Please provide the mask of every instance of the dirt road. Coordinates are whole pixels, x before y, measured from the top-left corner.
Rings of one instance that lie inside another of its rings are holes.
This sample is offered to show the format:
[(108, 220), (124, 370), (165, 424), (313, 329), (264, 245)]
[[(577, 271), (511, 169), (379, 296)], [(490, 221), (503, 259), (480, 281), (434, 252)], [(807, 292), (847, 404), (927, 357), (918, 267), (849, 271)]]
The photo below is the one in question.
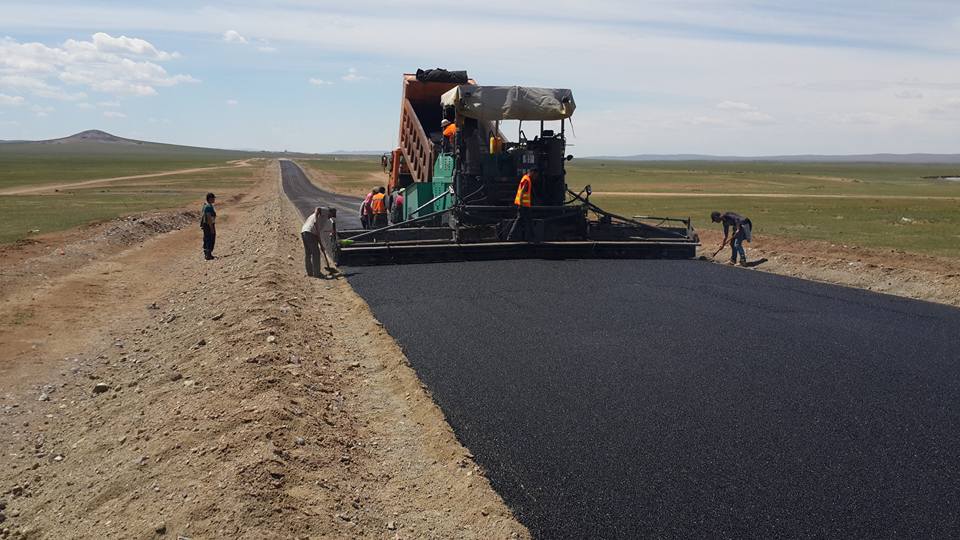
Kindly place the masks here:
[(280, 193), (278, 166), (274, 162), (252, 193), (221, 207), (216, 261), (203, 262), (194, 220), (183, 230), (156, 235), (76, 263), (69, 272), (51, 271), (58, 258), (20, 260), (4, 269), (0, 300), (0, 433), (0, 498), (4, 503), (0, 532), (12, 538), (322, 538), (527, 538), (466, 450), (459, 444), (395, 344), (344, 281), (303, 278), (298, 214)]
[(16, 195), (41, 193), (83, 187), (91, 187), (120, 181), (197, 173), (216, 170), (245, 167), (250, 167), (250, 160), (232, 161), (230, 165), (183, 169), (145, 174), (98, 179), (67, 183), (47, 184), (36, 186), (30, 186), (0, 189), (0, 195)]

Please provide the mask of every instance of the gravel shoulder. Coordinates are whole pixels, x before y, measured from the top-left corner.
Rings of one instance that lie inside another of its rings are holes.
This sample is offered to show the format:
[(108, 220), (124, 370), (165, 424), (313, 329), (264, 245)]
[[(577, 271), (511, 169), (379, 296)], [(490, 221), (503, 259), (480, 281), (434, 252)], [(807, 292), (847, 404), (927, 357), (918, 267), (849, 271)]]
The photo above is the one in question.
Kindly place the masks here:
[[(203, 262), (192, 218), (184, 229), (163, 232), (74, 266), (72, 271), (39, 278), (29, 272), (7, 272), (1, 297), (0, 428), (5, 434), (0, 441), (0, 535), (9, 538), (148, 538), (152, 537), (321, 538), (525, 538), (530, 535), (512, 516), (468, 451), (458, 443), (443, 416), (408, 365), (404, 354), (345, 281), (303, 278), (298, 214), (280, 192), (277, 164), (273, 162), (254, 191), (222, 208), (216, 261)], [(22, 257), (12, 269), (43, 263)]]

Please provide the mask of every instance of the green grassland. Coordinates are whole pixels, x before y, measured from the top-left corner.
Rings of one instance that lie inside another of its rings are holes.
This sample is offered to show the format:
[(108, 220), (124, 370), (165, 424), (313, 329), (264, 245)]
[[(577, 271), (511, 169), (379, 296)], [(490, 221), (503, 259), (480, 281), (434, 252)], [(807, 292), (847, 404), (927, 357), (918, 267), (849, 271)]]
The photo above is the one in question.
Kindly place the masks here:
[(372, 188), (387, 184), (389, 177), (383, 172), (379, 156), (322, 156), (317, 158), (295, 160), (316, 180), (320, 177), (317, 173), (323, 172), (336, 176), (336, 188), (339, 192), (349, 194), (361, 196), (369, 192)]
[[(592, 200), (608, 210), (625, 215), (662, 215), (694, 218), (696, 228), (716, 227), (708, 220), (710, 210), (735, 210), (751, 217), (759, 234), (960, 257), (960, 183), (923, 177), (960, 175), (960, 166), (853, 163), (690, 162), (641, 162), (581, 159), (567, 163), (567, 184), (576, 191), (590, 183), (595, 193)], [(200, 199), (203, 191), (239, 189), (253, 180), (255, 167), (118, 182), (106, 187), (66, 190), (59, 193), (0, 197), (0, 244), (24, 238), (32, 228), (47, 232), (148, 209), (177, 207)], [(155, 145), (143, 148), (87, 143), (90, 147), (53, 148), (48, 145), (26, 145), (18, 151), (11, 151), (17, 144), (0, 144), (0, 188), (26, 184), (73, 181), (222, 164), (251, 154)], [(376, 185), (386, 185), (387, 178), (380, 166), (379, 156), (292, 156), (310, 172), (332, 174), (326, 181), (342, 193), (363, 194)]]
[(912, 252), (955, 257), (960, 257), (960, 201), (929, 200), (861, 199), (768, 199), (746, 197), (726, 198), (628, 198), (608, 196), (594, 196), (590, 200), (603, 208), (621, 215), (642, 215), (692, 217), (696, 229), (713, 228), (719, 231), (721, 226), (710, 222), (709, 215), (712, 210), (735, 211), (751, 218), (759, 235), (772, 235), (791, 238), (822, 240), (842, 245), (897, 249)]
[[(923, 177), (959, 174), (960, 166), (852, 163), (678, 162), (636, 162), (580, 160), (568, 164), (568, 185), (577, 191), (589, 183), (597, 194), (591, 200), (609, 211), (624, 215), (651, 215), (692, 217), (696, 228), (718, 227), (709, 220), (711, 210), (736, 211), (751, 218), (758, 233), (792, 238), (822, 240), (840, 244), (893, 249), (953, 257), (960, 256), (960, 182), (928, 179)], [(683, 193), (689, 196), (603, 195), (604, 192), (661, 193)], [(817, 198), (810, 195), (830, 195), (850, 198)], [(783, 198), (756, 197), (750, 194), (778, 195)], [(910, 197), (943, 197), (939, 199), (916, 199)]]
[[(38, 233), (49, 233), (132, 213), (160, 209), (178, 208), (193, 203), (199, 209), (205, 192), (212, 191), (217, 193), (221, 204), (229, 204), (226, 197), (253, 184), (265, 163), (258, 160), (252, 167), (230, 168), (187, 174), (115, 182), (111, 184), (85, 188), (65, 189), (58, 192), (30, 195), (14, 195), (0, 196), (0, 244), (13, 243)], [(181, 167), (170, 165), (167, 170)]]
[(621, 191), (707, 193), (750, 193), (819, 195), (960, 196), (960, 182), (923, 179), (929, 176), (960, 175), (960, 165), (933, 165), (845, 163), (715, 162), (640, 162), (584, 159), (571, 161), (567, 167), (570, 189), (591, 183), (595, 191), (617, 192)]
[(181, 169), (224, 165), (227, 161), (255, 157), (257, 153), (207, 149), (152, 143), (111, 144), (92, 141), (80, 141), (67, 144), (47, 143), (0, 143), (0, 189), (19, 186), (69, 182), (153, 173)]
[[(923, 177), (960, 175), (960, 165), (943, 165), (847, 163), (711, 162), (646, 162), (582, 159), (567, 163), (567, 184), (577, 192), (589, 183), (596, 193), (591, 199), (602, 207), (622, 215), (661, 215), (693, 218), (696, 228), (718, 227), (708, 219), (711, 210), (733, 210), (751, 217), (759, 235), (773, 235), (790, 238), (822, 240), (840, 244), (892, 249), (955, 257), (960, 256), (960, 182), (929, 179)], [(364, 193), (372, 187), (369, 173), (381, 171), (378, 156), (364, 157), (326, 157), (314, 160), (297, 160), (309, 170), (323, 171), (337, 175), (337, 190), (346, 193)], [(612, 192), (625, 192), (637, 195), (608, 195)], [(645, 196), (641, 193), (660, 193), (665, 195)], [(940, 197), (928, 199), (918, 199), (910, 197)], [(826, 195), (839, 198), (810, 197)]]

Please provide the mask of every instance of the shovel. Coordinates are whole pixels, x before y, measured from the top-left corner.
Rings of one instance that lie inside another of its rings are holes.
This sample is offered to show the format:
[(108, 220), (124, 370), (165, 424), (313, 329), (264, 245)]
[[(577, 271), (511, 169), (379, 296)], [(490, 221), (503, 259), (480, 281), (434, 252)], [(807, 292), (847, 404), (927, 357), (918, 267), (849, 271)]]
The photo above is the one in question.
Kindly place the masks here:
[(712, 255), (711, 258), (715, 258), (715, 257), (726, 245), (726, 241), (724, 241)]

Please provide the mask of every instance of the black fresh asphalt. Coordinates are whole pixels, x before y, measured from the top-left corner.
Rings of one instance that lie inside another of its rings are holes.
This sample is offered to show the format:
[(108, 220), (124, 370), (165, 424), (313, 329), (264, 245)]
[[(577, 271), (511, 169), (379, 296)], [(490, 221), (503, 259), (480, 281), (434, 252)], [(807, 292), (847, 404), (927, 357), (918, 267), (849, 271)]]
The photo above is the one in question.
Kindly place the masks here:
[(302, 216), (306, 218), (317, 206), (331, 206), (337, 208), (337, 224), (340, 229), (358, 229), (362, 227), (359, 218), (359, 198), (337, 194), (321, 189), (310, 182), (300, 167), (294, 162), (287, 160), (280, 160), (283, 190)]
[(959, 537), (960, 529), (960, 309), (696, 261), (548, 261), (526, 260), (350, 268), (349, 281), (399, 343), (461, 440), (471, 451), (517, 516), (539, 538), (749, 537), (904, 538)]

